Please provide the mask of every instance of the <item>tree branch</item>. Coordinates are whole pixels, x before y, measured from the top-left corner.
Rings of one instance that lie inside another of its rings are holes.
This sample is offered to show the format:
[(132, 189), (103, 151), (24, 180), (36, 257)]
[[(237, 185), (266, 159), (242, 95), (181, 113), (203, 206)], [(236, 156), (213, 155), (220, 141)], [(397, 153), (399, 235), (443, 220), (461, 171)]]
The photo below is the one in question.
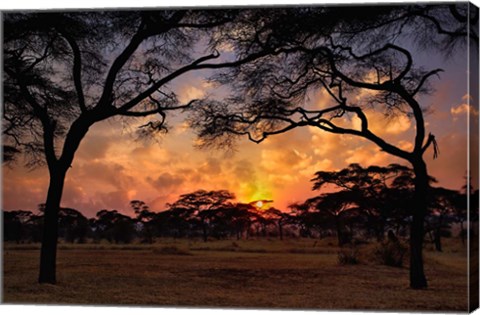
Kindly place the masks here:
[(439, 34), (446, 35), (456, 38), (459, 37), (464, 37), (468, 36), (475, 41), (478, 46), (479, 39), (478, 38), (478, 33), (476, 36), (472, 33), (474, 32), (467, 32), (453, 31), (449, 31), (443, 28), (439, 21), (436, 18), (424, 13), (420, 12), (416, 12), (415, 15), (423, 18), (432, 22), (436, 29)]
[(37, 65), (44, 60), (49, 56), (49, 50), (53, 44), (53, 43), (55, 40), (55, 38), (54, 38), (50, 41), (49, 41), (45, 48), (43, 53), (40, 57), (36, 58), (35, 59), (28, 67), (22, 70), (22, 74), (24, 74), (30, 71)]
[(34, 114), (41, 122), (44, 130), (43, 135), (43, 139), (45, 151), (45, 154), (48, 166), (51, 171), (54, 167), (54, 163), (55, 165), (58, 160), (55, 151), (54, 136), (56, 125), (56, 121), (51, 121), (46, 111), (35, 99), (31, 94), (26, 85), (19, 79), (17, 79), (22, 92), (24, 95), (28, 103), (32, 106)]
[(73, 67), (72, 71), (74, 83), (78, 99), (78, 103), (80, 108), (83, 113), (88, 109), (86, 107), (82, 84), (82, 60), (81, 53), (79, 47), (74, 38), (67, 33), (62, 30), (60, 32), (66, 40), (70, 46), (72, 50), (73, 54)]
[(176, 78), (181, 75), (189, 71), (196, 69), (201, 69), (201, 63), (205, 61), (218, 58), (219, 56), (218, 52), (201, 57), (189, 64), (180, 68), (161, 79), (152, 84), (149, 88), (142, 92), (132, 99), (119, 107), (119, 112), (125, 112), (131, 109), (142, 101), (150, 96), (160, 88), (160, 87)]
[(433, 76), (434, 75), (438, 75), (439, 73), (445, 71), (442, 69), (437, 69), (433, 70), (424, 75), (415, 89), (411, 94), (412, 97), (416, 95), (421, 89), (423, 85), (429, 77)]
[[(355, 87), (379, 91), (389, 91), (397, 94), (409, 105), (412, 110), (416, 123), (416, 132), (414, 150), (420, 154), (425, 136), (425, 131), (424, 120), (422, 110), (419, 104), (409, 92), (408, 93), (398, 80), (399, 76), (393, 80), (388, 81), (380, 84), (376, 84), (357, 81), (346, 75), (337, 68), (332, 52), (327, 48), (321, 46), (318, 50), (326, 55), (328, 59), (334, 75), (339, 77), (349, 85)], [(371, 140), (384, 149), (388, 149), (388, 152), (395, 152), (399, 153), (401, 157), (409, 157), (409, 155), (405, 155), (405, 151), (399, 149), (395, 147), (388, 147), (388, 145), (385, 141), (378, 139), (373, 135)]]
[[(346, 47), (339, 45), (334, 44), (332, 38), (330, 38), (331, 44), (333, 48), (338, 48), (342, 50), (348, 51), (349, 55), (353, 57), (354, 59), (362, 61), (373, 56), (378, 55), (386, 51), (391, 49), (401, 53), (407, 58), (407, 63), (404, 68), (398, 76), (394, 78), (390, 78), (390, 81), (395, 82), (400, 82), (406, 75), (410, 71), (413, 64), (412, 56), (409, 51), (403, 48), (393, 44), (389, 43), (378, 49), (363, 55), (356, 55), (351, 47)], [(334, 65), (333, 54), (329, 49), (324, 47), (319, 49), (326, 52), (331, 64)], [(336, 71), (340, 72), (336, 67), (335, 68)], [(384, 83), (375, 85), (382, 85), (386, 83)]]
[(422, 150), (422, 154), (427, 150), (432, 143), (433, 143), (434, 146), (433, 159), (435, 159), (437, 158), (439, 154), (439, 150), (438, 145), (433, 134), (429, 133), (429, 135), (427, 141), (423, 147)]
[(128, 60), (134, 53), (139, 46), (145, 38), (143, 27), (144, 23), (142, 22), (139, 28), (123, 51), (117, 57), (114, 61), (107, 75), (104, 85), (103, 92), (96, 106), (102, 107), (106, 107), (110, 105), (109, 102), (112, 96), (113, 88), (117, 75), (122, 68)]
[(157, 107), (158, 108), (146, 111), (123, 111), (117, 110), (117, 114), (124, 116), (137, 117), (146, 117), (155, 114), (160, 114), (166, 111), (184, 109), (188, 108), (195, 102), (199, 100), (191, 100), (189, 103), (182, 105), (166, 107), (161, 106), (161, 103), (157, 100), (156, 100), (151, 97), (149, 97), (152, 101), (156, 103)]

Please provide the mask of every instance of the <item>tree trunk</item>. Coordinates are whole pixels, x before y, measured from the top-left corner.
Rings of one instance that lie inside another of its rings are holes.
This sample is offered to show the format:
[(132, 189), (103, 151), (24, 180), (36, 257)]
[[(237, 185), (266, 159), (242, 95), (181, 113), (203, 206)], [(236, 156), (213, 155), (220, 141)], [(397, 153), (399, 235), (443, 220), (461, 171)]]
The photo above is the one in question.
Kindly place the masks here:
[(343, 238), (341, 225), (338, 216), (335, 216), (335, 222), (337, 237), (338, 242), (338, 246), (340, 247), (344, 245), (344, 240)]
[(54, 142), (54, 136), (55, 124), (44, 124), (44, 143), (46, 158), (49, 170), (50, 180), (45, 207), (42, 245), (41, 250), (39, 279), (39, 283), (56, 283), (56, 256), (58, 236), (58, 215), (60, 208), (60, 204), (64, 187), (65, 177), (68, 169), (71, 165), (76, 151), (89, 128), (95, 122), (91, 118), (82, 114), (78, 119), (73, 122), (69, 130), (65, 139), (61, 157), (58, 160), (55, 155)]
[(427, 210), (428, 177), (426, 165), (422, 158), (420, 158), (412, 162), (415, 174), (415, 189), (413, 199), (413, 204), (414, 210), (412, 215), (412, 219), (410, 237), (410, 287), (414, 289), (422, 289), (427, 288), (427, 281), (424, 273), (423, 254), (422, 256), (424, 236), (424, 221)]
[(40, 262), (39, 283), (45, 283), (56, 284), (56, 257), (58, 234), (58, 215), (60, 208), (60, 203), (63, 191), (66, 172), (60, 169), (60, 167), (56, 167), (57, 169), (50, 171), (50, 180), (44, 214), (44, 223)]
[(381, 243), (382, 242), (384, 241), (385, 237), (385, 219), (382, 214), (379, 219), (379, 221), (377, 225), (377, 232), (376, 230), (377, 236), (377, 241)]
[(442, 252), (441, 236), (442, 230), (442, 226), (443, 222), (442, 215), (440, 215), (438, 221), (437, 225), (434, 232), (434, 242), (436, 251), (441, 252)]
[(283, 227), (282, 223), (279, 222), (278, 224), (279, 230), (279, 234), (280, 240), (283, 240)]

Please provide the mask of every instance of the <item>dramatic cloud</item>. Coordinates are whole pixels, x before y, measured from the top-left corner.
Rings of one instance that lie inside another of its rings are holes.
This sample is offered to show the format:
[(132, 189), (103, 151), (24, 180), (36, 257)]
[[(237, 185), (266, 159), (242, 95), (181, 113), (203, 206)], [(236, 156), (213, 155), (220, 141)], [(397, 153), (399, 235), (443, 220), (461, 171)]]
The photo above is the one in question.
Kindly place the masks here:
[(400, 159), (395, 158), (388, 154), (382, 151), (374, 145), (370, 144), (351, 150), (347, 151), (348, 156), (345, 160), (346, 164), (357, 163), (363, 165), (378, 165), (382, 166), (387, 165), (391, 163), (396, 160), (398, 161)]
[[(177, 113), (166, 118), (171, 127), (168, 133), (157, 141), (136, 141), (135, 133), (138, 126), (147, 120), (143, 119), (128, 121), (116, 119), (96, 124), (82, 142), (67, 176), (62, 205), (78, 209), (90, 217), (102, 209), (114, 209), (131, 214), (129, 201), (133, 199), (144, 200), (154, 211), (164, 210), (166, 203), (174, 202), (180, 195), (200, 189), (214, 190), (227, 189), (235, 193), (238, 201), (247, 202), (262, 199), (272, 199), (275, 207), (286, 211), (289, 204), (314, 196), (311, 180), (315, 172), (339, 170), (351, 163), (385, 165), (391, 163), (407, 163), (382, 151), (373, 143), (355, 136), (331, 134), (314, 127), (299, 128), (287, 133), (270, 137), (260, 144), (254, 144), (244, 139), (240, 141), (235, 154), (229, 155), (222, 152), (201, 151), (194, 148), (195, 136), (185, 123), (183, 114)], [(437, 90), (431, 95), (421, 97), (420, 101), (425, 111), (427, 132), (434, 133), (440, 149), (440, 156), (434, 160), (431, 147), (424, 155), (430, 174), (439, 180), (439, 185), (458, 190), (464, 183), (467, 170), (467, 141), (469, 137), (466, 122), (467, 113), (477, 118), (479, 114), (478, 109), (468, 104), (463, 60), (436, 61), (425, 57), (430, 68), (436, 68), (440, 63), (445, 70), (443, 80), (433, 82)], [(48, 185), (48, 173), (45, 168), (29, 171), (17, 164), (14, 168), (3, 167), (2, 192), (4, 209), (36, 209), (38, 204), (44, 202)], [(385, 116), (379, 106), (367, 111), (370, 130), (390, 143), (408, 151), (413, 149), (415, 124), (407, 115)], [(224, 91), (204, 81), (205, 73), (197, 72), (185, 76), (171, 87), (179, 94), (179, 101), (183, 103), (215, 93), (215, 97), (220, 99)], [(335, 104), (327, 92), (321, 91), (312, 94), (306, 104), (313, 108), (323, 108)], [(359, 130), (361, 121), (353, 115), (334, 120), (343, 126)], [(373, 92), (365, 91), (359, 94), (350, 96), (350, 101), (367, 102)], [(478, 146), (478, 136), (470, 135), (470, 144)], [(477, 176), (478, 165), (473, 164), (472, 175)]]
[(3, 167), (2, 190), (2, 207), (5, 209), (15, 209), (36, 210), (38, 204), (45, 202), (45, 198), (48, 185), (48, 175), (45, 169), (39, 169), (32, 171), (28, 171), (24, 169), (11, 169), (7, 167)]

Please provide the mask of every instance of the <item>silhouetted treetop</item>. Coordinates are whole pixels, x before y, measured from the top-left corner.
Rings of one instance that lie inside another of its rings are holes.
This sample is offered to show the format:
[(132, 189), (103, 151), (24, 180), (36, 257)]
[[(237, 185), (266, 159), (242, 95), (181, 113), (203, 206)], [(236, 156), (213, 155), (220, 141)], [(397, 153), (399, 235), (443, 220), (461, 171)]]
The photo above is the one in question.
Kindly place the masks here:
[[(383, 112), (388, 118), (400, 115), (415, 116), (419, 130), (415, 145), (416, 151), (424, 150), (433, 143), (435, 157), (439, 154), (432, 135), (425, 140), (422, 112), (428, 108), (417, 103), (417, 95), (433, 92), (430, 81), (441, 73), (442, 69), (425, 69), (415, 64), (412, 47), (415, 41), (431, 47), (433, 52), (440, 55), (449, 51), (441, 44), (447, 42), (453, 47), (469, 38), (467, 30), (468, 22), (457, 18), (454, 12), (465, 14), (469, 8), (467, 4), (457, 5), (427, 5), (377, 6), (280, 8), (246, 11), (235, 23), (223, 28), (214, 37), (214, 47), (229, 46), (238, 56), (265, 53), (269, 55), (218, 73), (211, 80), (228, 85), (232, 91), (231, 98), (216, 102), (212, 101), (193, 108), (190, 123), (198, 132), (204, 146), (232, 146), (236, 136), (246, 136), (254, 142), (261, 142), (268, 136), (285, 132), (294, 128), (309, 125), (330, 132), (363, 136), (380, 146), (384, 151), (407, 159), (409, 154), (400, 148), (386, 144), (384, 140), (368, 131), (369, 127), (367, 111), (371, 109)], [(304, 101), (320, 90), (324, 91), (328, 97), (321, 109), (307, 106)], [(343, 127), (336, 122), (357, 117), (361, 122), (361, 130)], [(438, 29), (434, 21), (441, 24), (442, 28)], [(470, 16), (475, 19), (475, 11)], [(450, 28), (457, 31), (444, 31)]]
[(218, 58), (219, 54), (201, 45), (201, 40), (206, 38), (221, 25), (232, 21), (236, 14), (237, 10), (177, 10), (136, 11), (8, 13), (4, 15), (4, 69), (5, 73), (4, 92), (5, 99), (3, 132), (6, 143), (28, 154), (32, 165), (44, 162), (42, 154), (55, 158), (67, 149), (59, 149), (71, 129), (70, 125), (81, 117), (84, 124), (91, 124), (114, 116), (135, 118), (149, 116), (159, 116), (142, 126), (141, 132), (145, 133), (165, 130), (166, 112), (185, 108), (188, 104), (180, 104), (175, 93), (167, 84), (185, 72), (205, 67), (204, 62)]
[(42, 244), (39, 282), (55, 283), (55, 269), (58, 222), (58, 214), (67, 172), (73, 163), (75, 154), (88, 131), (94, 124), (112, 118), (140, 120), (138, 132), (141, 138), (168, 131), (167, 116), (168, 112), (184, 110), (199, 100), (191, 100), (181, 103), (170, 83), (184, 74), (195, 70), (234, 67), (257, 58), (262, 54), (257, 54), (240, 59), (234, 57), (221, 60), (219, 51), (207, 45), (208, 39), (221, 27), (234, 21), (240, 10), (157, 10), (145, 11), (44, 12), (4, 13), (4, 94), (2, 131), (4, 144), (13, 148), (26, 157), (28, 167), (47, 163), (50, 181), (46, 200), (44, 238)]
[(475, 27), (478, 23), (478, 9), (465, 3), (457, 4), (418, 4), (408, 4), (333, 6), (323, 5), (307, 7), (268, 8), (249, 10), (242, 10), (234, 24), (230, 24), (220, 30), (211, 41), (213, 45), (228, 45), (235, 48), (236, 53), (248, 54), (268, 49), (272, 51), (286, 45), (292, 46), (316, 46), (324, 44), (332, 38), (339, 44), (350, 46), (353, 42), (356, 48), (364, 53), (381, 47), (388, 42), (393, 43), (404, 40), (413, 41), (422, 48), (431, 49), (441, 48), (445, 54), (464, 42), (468, 38), (478, 43), (478, 31)]
[(235, 195), (232, 193), (226, 190), (209, 191), (203, 190), (198, 190), (191, 193), (180, 195), (179, 199), (173, 203), (166, 205), (171, 209), (184, 209), (185, 211), (198, 212), (213, 210), (217, 210), (226, 206), (229, 205), (231, 200), (235, 199)]
[[(360, 137), (374, 144), (381, 150), (410, 164), (413, 170), (410, 182), (412, 189), (405, 189), (412, 215), (410, 249), (410, 286), (416, 289), (427, 287), (422, 254), (425, 218), (431, 193), (430, 182), (424, 155), (430, 148), (434, 159), (438, 157), (439, 151), (435, 136), (427, 131), (424, 114), (428, 108), (419, 96), (432, 93), (431, 81), (441, 73), (442, 69), (425, 69), (416, 63), (416, 56), (420, 48), (427, 46), (432, 53), (445, 56), (454, 51), (463, 40), (467, 50), (478, 51), (478, 32), (469, 32), (470, 24), (478, 24), (478, 11), (466, 4), (388, 6), (376, 8), (362, 7), (338, 7), (280, 8), (251, 14), (253, 23), (246, 22), (238, 28), (216, 36), (218, 45), (230, 46), (237, 55), (265, 52), (269, 54), (214, 75), (212, 80), (229, 86), (231, 91), (229, 98), (200, 104), (194, 108), (190, 117), (190, 124), (196, 131), (204, 147), (230, 147), (242, 136), (258, 144), (269, 137), (307, 126), (332, 134)], [(384, 118), (393, 119), (401, 116), (412, 122), (408, 149), (389, 138), (374, 126)], [(315, 96), (317, 103), (308, 101)], [(349, 193), (354, 191), (341, 191), (338, 193)], [(361, 177), (356, 180), (363, 185)]]
[[(114, 117), (138, 119), (140, 136), (154, 135), (168, 130), (167, 113), (192, 108), (190, 123), (197, 131), (205, 146), (232, 145), (236, 137), (243, 135), (258, 143), (271, 136), (304, 126), (311, 126), (330, 133), (357, 136), (372, 142), (385, 152), (409, 162), (414, 170), (415, 199), (419, 209), (412, 222), (412, 288), (426, 288), (422, 256), (423, 228), (429, 181), (423, 154), (431, 147), (435, 158), (438, 154), (435, 137), (427, 133), (423, 114), (426, 108), (419, 103), (419, 95), (432, 92), (429, 81), (440, 73), (440, 69), (424, 69), (415, 64), (413, 43), (420, 43), (442, 54), (452, 52), (463, 41), (479, 43), (475, 28), (479, 14), (468, 3), (379, 6), (279, 8), (213, 10), (159, 10), (4, 13), (4, 93), (2, 130), (4, 143), (10, 149), (6, 160), (14, 160), (15, 153), (24, 154), (30, 166), (47, 163), (50, 179), (45, 206), (45, 224), (41, 255), (39, 282), (55, 283), (55, 269), (58, 219), (66, 175), (73, 163), (75, 154), (88, 131), (94, 124)], [(224, 100), (192, 100), (181, 103), (170, 83), (189, 72), (207, 69), (228, 69), (214, 73), (212, 81), (229, 84), (232, 94)], [(384, 139), (371, 128), (370, 109), (391, 117), (403, 115), (414, 122), (414, 137), (408, 150)], [(201, 210), (205, 241), (208, 233), (207, 213), (213, 213), (215, 208), (205, 207), (206, 203), (222, 206), (235, 197), (227, 192), (200, 192), (182, 196), (170, 211)], [(304, 106), (310, 93), (322, 90), (328, 98), (319, 109)], [(99, 214), (101, 218), (118, 219), (122, 216), (108, 211)], [(120, 230), (131, 231), (131, 222), (123, 218)], [(356, 118), (361, 124), (345, 126)], [(360, 100), (355, 97), (366, 91)]]

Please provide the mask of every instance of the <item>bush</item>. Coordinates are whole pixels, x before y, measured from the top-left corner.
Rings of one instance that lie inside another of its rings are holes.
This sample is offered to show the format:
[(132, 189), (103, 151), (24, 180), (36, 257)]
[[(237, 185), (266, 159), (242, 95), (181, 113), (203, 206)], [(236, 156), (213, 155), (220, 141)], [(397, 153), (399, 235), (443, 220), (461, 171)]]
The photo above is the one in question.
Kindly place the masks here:
[(358, 255), (358, 251), (353, 245), (351, 248), (347, 249), (342, 249), (342, 250), (338, 252), (338, 263), (341, 265), (355, 265), (359, 263)]
[(375, 250), (375, 256), (379, 263), (389, 266), (396, 267), (402, 267), (404, 258), (408, 248), (399, 242), (394, 242), (388, 241), (390, 242), (385, 242), (380, 244)]
[(440, 236), (443, 237), (448, 238), (452, 237), (452, 233), (450, 229), (448, 227), (446, 228), (442, 228), (440, 231)]

